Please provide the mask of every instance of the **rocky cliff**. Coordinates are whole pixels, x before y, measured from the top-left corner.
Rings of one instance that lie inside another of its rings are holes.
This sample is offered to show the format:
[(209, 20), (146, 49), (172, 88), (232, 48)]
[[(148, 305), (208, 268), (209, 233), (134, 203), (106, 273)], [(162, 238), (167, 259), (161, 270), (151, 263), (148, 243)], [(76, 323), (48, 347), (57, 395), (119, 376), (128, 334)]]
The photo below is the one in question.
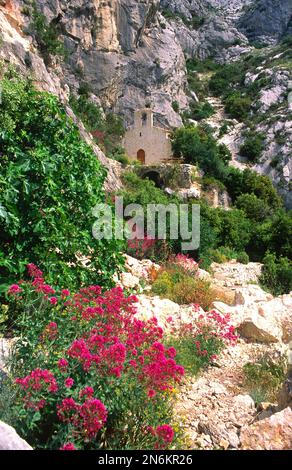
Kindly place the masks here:
[[(180, 112), (187, 108), (192, 97), (188, 89), (185, 59), (189, 57), (207, 58), (212, 57), (221, 63), (237, 60), (244, 54), (253, 50), (250, 42), (258, 40), (273, 43), (291, 31), (292, 6), (289, 0), (271, 0), (267, 1), (245, 0), (111, 0), (105, 2), (98, 0), (38, 0), (31, 2), (24, 0), (0, 0), (0, 58), (18, 66), (23, 73), (32, 73), (39, 87), (58, 95), (67, 105), (70, 93), (77, 94), (83, 83), (89, 85), (92, 100), (107, 110), (120, 114), (127, 125), (131, 125), (134, 110), (148, 103), (154, 108), (156, 119), (159, 125), (176, 127), (182, 124), (181, 117), (173, 103), (177, 102)], [(64, 45), (66, 53), (63, 60), (49, 53), (44, 42), (41, 49), (35, 25), (36, 13), (44, 15), (49, 28)], [(109, 188), (118, 184), (114, 175)], [(106, 162), (105, 157), (96, 149), (101, 159)], [(47, 56), (44, 61), (44, 51)]]

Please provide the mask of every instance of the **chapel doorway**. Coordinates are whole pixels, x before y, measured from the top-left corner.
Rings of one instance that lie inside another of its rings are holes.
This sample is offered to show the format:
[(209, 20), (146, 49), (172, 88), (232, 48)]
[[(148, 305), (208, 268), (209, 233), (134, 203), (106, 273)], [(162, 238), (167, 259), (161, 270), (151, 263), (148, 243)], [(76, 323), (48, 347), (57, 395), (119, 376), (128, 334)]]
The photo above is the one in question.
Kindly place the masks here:
[(139, 149), (141, 150), (138, 150), (137, 155), (137, 159), (141, 164), (145, 164), (145, 151), (143, 149)]

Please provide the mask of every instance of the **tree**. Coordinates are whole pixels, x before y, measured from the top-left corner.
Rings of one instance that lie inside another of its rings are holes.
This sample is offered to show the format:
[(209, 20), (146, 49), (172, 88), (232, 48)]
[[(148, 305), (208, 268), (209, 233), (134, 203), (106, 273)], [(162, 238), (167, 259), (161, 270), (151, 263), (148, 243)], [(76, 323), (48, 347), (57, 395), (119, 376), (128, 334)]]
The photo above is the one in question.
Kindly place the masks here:
[[(30, 262), (37, 264), (49, 275), (48, 280), (53, 279), (61, 286), (77, 288), (82, 282), (108, 285), (113, 274), (121, 263), (120, 246), (116, 241), (96, 241), (92, 235), (92, 227), (95, 221), (92, 210), (96, 204), (104, 201), (103, 183), (106, 173), (89, 146), (81, 140), (78, 129), (68, 117), (56, 97), (46, 93), (36, 91), (30, 82), (15, 77), (5, 77), (2, 81), (2, 100), (0, 120), (0, 234), (1, 247), (0, 254), (0, 284), (9, 282), (24, 275), (26, 264)], [(76, 259), (81, 258), (90, 258), (90, 265), (89, 269)]]

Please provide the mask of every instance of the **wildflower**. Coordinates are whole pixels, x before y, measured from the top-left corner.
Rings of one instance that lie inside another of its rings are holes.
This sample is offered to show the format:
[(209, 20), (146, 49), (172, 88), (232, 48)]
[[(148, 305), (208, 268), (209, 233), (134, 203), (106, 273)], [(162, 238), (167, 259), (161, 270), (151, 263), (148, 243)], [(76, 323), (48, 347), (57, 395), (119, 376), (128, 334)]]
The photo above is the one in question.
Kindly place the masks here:
[(76, 449), (73, 443), (69, 442), (65, 444), (59, 449), (62, 451), (72, 451), (76, 450)]
[(43, 273), (35, 264), (31, 263), (27, 265), (28, 272), (30, 277), (34, 279), (37, 278), (43, 278)]
[(52, 305), (56, 305), (58, 301), (56, 297), (51, 297), (49, 300), (49, 301)]
[(58, 361), (58, 367), (61, 372), (66, 372), (68, 367), (68, 361), (65, 359), (63, 358)]
[(69, 297), (70, 295), (70, 291), (67, 289), (63, 289), (61, 292), (62, 296), (65, 297)]
[(94, 393), (94, 391), (92, 387), (88, 386), (81, 390), (80, 394), (80, 398), (84, 397), (82, 396), (92, 397)]
[(156, 393), (156, 391), (152, 389), (150, 390), (149, 390), (147, 394), (149, 398), (151, 398), (155, 397)]
[(161, 425), (163, 426), (158, 426), (156, 429), (156, 436), (165, 443), (171, 443), (173, 440), (174, 436), (174, 432), (171, 426), (167, 425)]
[(64, 383), (65, 387), (67, 388), (71, 388), (73, 386), (74, 382), (75, 381), (71, 378), (67, 378)]
[(8, 294), (14, 295), (22, 292), (22, 290), (19, 285), (15, 284), (14, 284), (12, 285), (11, 285), (8, 291)]

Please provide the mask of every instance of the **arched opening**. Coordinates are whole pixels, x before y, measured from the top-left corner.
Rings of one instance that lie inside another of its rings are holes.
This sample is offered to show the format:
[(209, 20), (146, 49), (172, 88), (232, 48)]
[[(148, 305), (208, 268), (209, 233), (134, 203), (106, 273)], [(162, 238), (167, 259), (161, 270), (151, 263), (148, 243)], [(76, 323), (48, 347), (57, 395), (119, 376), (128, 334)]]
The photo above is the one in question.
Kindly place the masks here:
[(154, 182), (155, 186), (161, 189), (163, 188), (163, 182), (160, 176), (159, 172), (152, 170), (151, 171), (145, 172), (143, 175), (143, 179), (147, 178), (152, 181)]
[(141, 150), (138, 150), (137, 155), (137, 159), (140, 163), (145, 164), (145, 158), (146, 160), (145, 151), (143, 149), (139, 149)]

